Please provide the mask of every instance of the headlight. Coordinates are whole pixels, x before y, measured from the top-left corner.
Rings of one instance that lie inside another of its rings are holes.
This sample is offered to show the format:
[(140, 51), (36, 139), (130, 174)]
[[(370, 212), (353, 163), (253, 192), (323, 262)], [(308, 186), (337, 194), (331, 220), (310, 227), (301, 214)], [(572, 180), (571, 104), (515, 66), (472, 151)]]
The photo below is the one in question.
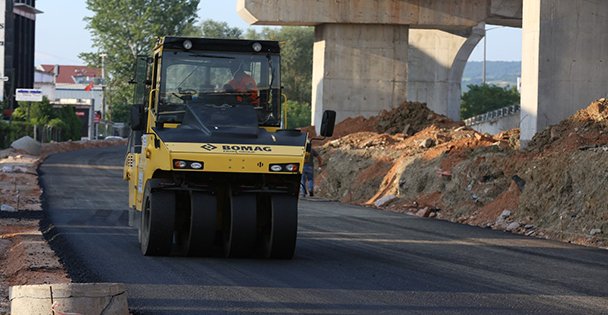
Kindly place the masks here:
[(299, 164), (297, 163), (289, 163), (285, 164), (271, 164), (268, 169), (272, 172), (291, 172), (289, 173), (297, 172), (299, 169)]
[(256, 42), (254, 43), (253, 43), (252, 47), (255, 52), (259, 52), (262, 50), (262, 46), (261, 43), (257, 42)]
[(280, 165), (272, 165), (271, 167), (270, 165), (270, 170), (274, 172), (278, 172), (282, 171), (282, 166)]
[(204, 164), (205, 163), (196, 161), (178, 160), (173, 160), (173, 165), (174, 169), (194, 169), (199, 170), (204, 168)]

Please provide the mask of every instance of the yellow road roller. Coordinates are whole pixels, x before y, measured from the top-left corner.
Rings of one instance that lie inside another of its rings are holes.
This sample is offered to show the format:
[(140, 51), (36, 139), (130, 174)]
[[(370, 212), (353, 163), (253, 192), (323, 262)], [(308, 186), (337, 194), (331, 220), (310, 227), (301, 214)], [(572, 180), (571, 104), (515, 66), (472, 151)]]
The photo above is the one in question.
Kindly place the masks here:
[[(131, 108), (131, 129), (123, 176), (128, 183), (129, 197), (129, 225), (139, 228), (139, 239), (143, 255), (162, 256), (172, 255), (195, 256), (260, 257), (291, 260), (295, 252), (298, 220), (298, 199), (304, 161), (311, 147), (308, 135), (296, 129), (287, 129), (280, 80), (280, 46), (276, 41), (234, 40), (179, 37), (163, 37), (158, 42), (151, 56), (139, 56), (135, 64), (134, 89), (134, 104)], [(336, 112), (324, 111), (320, 136), (327, 137), (333, 133)]]

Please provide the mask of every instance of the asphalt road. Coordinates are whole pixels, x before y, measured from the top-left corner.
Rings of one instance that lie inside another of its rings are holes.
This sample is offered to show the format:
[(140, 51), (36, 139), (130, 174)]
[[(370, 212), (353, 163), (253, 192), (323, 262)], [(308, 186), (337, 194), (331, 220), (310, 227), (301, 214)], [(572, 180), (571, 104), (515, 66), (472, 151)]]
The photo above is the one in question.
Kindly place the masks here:
[(122, 177), (123, 146), (57, 154), (49, 157), (40, 168), (45, 210), (52, 228), (48, 236), (76, 282), (121, 282), (127, 284), (130, 308), (137, 314), (293, 313), (306, 314), (430, 314), (608, 314), (608, 251), (576, 246), (435, 220), (322, 201), (304, 201), (300, 202), (299, 235), (295, 258), (290, 261), (242, 259), (164, 257), (145, 257), (140, 254), (136, 230), (127, 226), (127, 187)]

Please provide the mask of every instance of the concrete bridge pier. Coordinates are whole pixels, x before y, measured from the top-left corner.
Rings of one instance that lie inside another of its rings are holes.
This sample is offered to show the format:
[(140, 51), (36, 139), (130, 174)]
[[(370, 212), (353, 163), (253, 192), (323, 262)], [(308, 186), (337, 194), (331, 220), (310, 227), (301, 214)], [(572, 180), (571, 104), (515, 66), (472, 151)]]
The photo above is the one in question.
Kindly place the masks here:
[(445, 115), (454, 120), (460, 120), (461, 84), (462, 77), (468, 58), (485, 34), (485, 23), (481, 23), (475, 27), (464, 30), (454, 30), (450, 31), (429, 29), (410, 29), (409, 36), (408, 87), (408, 100), (427, 103), (428, 107), (435, 112)]
[[(303, 25), (315, 27), (316, 41), (314, 46), (313, 91), (313, 122), (318, 128), (322, 110), (332, 109), (337, 111), (338, 121), (357, 115), (369, 116), (398, 105), (408, 99), (408, 76), (414, 84), (410, 91), (417, 95), (416, 99), (429, 103), (430, 107), (440, 113), (459, 118), (459, 82), (470, 48), (476, 40), (468, 41), (468, 30), (485, 21), (495, 8), (503, 9), (503, 2), (493, 4), (491, 0), (472, 0), (450, 1), (428, 0), (318, 0), (312, 1), (290, 0), (237, 0), (237, 11), (246, 22), (257, 25)], [(416, 62), (408, 62), (410, 33), (416, 35), (412, 45), (419, 45), (414, 53)], [(451, 30), (449, 32), (435, 31), (431, 29)], [(447, 37), (449, 44), (441, 43)], [(410, 28), (419, 30), (410, 32)], [(414, 73), (407, 66), (414, 68)]]
[(381, 110), (394, 107), (406, 100), (407, 93), (408, 61), (408, 35), (409, 27), (405, 25), (351, 24), (322, 24), (315, 28), (315, 40), (313, 56), (314, 60), (312, 100), (313, 122), (314, 126), (320, 126), (323, 110), (331, 109), (337, 111), (337, 121), (341, 121), (348, 117), (362, 115), (367, 117), (375, 115)]
[(539, 131), (550, 125), (555, 124), (597, 99), (608, 96), (608, 42), (606, 34), (608, 27), (608, 1), (570, 0), (523, 0), (523, 37), (522, 76), (521, 141), (524, 146)]

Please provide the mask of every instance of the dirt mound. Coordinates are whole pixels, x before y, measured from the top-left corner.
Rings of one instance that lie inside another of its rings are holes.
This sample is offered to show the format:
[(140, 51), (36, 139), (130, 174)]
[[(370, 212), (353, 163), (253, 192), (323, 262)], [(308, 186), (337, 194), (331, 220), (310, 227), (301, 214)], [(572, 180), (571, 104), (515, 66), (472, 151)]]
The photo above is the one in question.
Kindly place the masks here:
[(530, 151), (539, 151), (559, 147), (563, 150), (568, 151), (582, 146), (597, 145), (602, 145), (608, 143), (608, 100), (603, 99), (594, 102), (587, 107), (578, 111), (573, 115), (556, 125), (551, 126), (539, 133), (535, 135), (526, 148)]
[(399, 133), (410, 136), (432, 125), (444, 128), (460, 127), (463, 123), (455, 122), (444, 116), (432, 112), (424, 103), (414, 102), (404, 102), (399, 107), (381, 112), (379, 115), (367, 118), (361, 116), (355, 117), (349, 117), (336, 125), (332, 139), (336, 139), (353, 133), (362, 132), (368, 132), (385, 133), (393, 135)]
[(330, 199), (371, 206), (381, 201), (381, 207), (391, 210), (439, 218), (526, 234), (600, 246), (608, 246), (608, 238), (603, 236), (608, 232), (608, 196), (602, 188), (608, 184), (605, 171), (608, 167), (608, 101), (599, 100), (560, 123), (537, 135), (530, 144), (531, 149), (524, 152), (519, 150), (519, 130), (515, 129), (492, 136), (481, 134), (447, 118), (433, 113), (420, 103), (404, 103), (400, 107), (369, 118), (358, 117), (346, 120), (338, 125), (335, 139), (324, 143), (320, 150), (326, 163), (316, 178), (318, 194)]
[(375, 118), (377, 121), (375, 128), (375, 132), (392, 134), (401, 133), (408, 135), (412, 135), (422, 130), (431, 125), (433, 125), (444, 128), (449, 128), (464, 125), (460, 123), (457, 123), (442, 115), (437, 114), (431, 111), (424, 103), (412, 102), (404, 102), (398, 107), (389, 111), (384, 111)]

